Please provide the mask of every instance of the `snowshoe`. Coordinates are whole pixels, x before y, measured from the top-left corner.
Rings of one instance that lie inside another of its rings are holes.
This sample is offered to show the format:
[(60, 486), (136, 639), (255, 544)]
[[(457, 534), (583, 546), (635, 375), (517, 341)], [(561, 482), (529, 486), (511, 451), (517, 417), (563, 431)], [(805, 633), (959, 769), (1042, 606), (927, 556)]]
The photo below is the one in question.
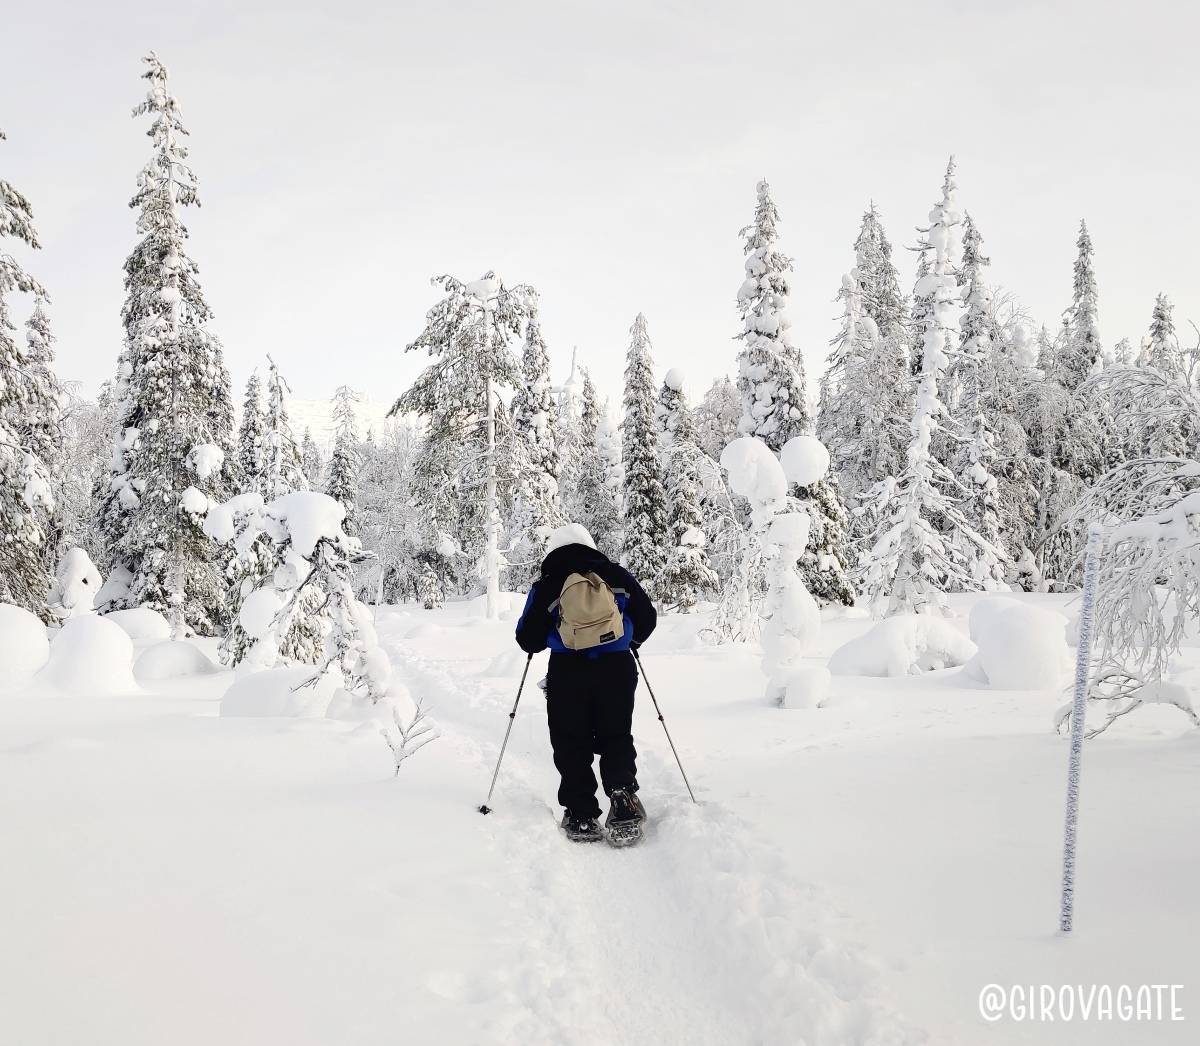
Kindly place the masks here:
[(570, 811), (565, 811), (560, 827), (564, 835), (569, 839), (576, 842), (594, 842), (604, 838), (596, 818), (576, 818)]
[(623, 789), (615, 789), (611, 796), (611, 807), (605, 822), (606, 839), (613, 847), (626, 847), (639, 842), (643, 836), (642, 825), (646, 818), (646, 812), (636, 793)]

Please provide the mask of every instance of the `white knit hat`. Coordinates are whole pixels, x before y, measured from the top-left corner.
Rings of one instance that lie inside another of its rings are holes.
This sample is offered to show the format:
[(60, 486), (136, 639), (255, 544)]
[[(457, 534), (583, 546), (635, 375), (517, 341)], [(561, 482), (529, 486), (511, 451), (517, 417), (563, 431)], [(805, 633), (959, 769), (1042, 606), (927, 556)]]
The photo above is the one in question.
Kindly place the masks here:
[(548, 537), (545, 552), (548, 554), (558, 548), (575, 543), (582, 544), (594, 549), (596, 548), (595, 542), (585, 527), (577, 523), (569, 523), (553, 531)]

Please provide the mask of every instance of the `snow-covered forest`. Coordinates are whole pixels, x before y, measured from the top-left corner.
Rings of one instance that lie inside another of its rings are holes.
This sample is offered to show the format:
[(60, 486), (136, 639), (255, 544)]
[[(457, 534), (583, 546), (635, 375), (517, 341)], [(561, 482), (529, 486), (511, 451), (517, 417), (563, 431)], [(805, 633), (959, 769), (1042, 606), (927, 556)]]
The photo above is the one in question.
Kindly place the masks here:
[[(27, 789), (52, 780), (51, 739), (83, 766), (128, 725), (137, 775), (155, 772), (141, 745), (187, 746), (122, 706), (111, 725), (87, 700), (156, 694), (173, 715), (189, 702), (212, 721), (303, 721), (295, 733), (237, 734), (231, 757), (207, 734), (192, 752), (212, 773), (268, 744), (265, 768), (237, 769), (238, 790), (321, 779), (357, 817), (349, 792), (366, 781), (448, 788), (469, 813), (523, 666), (510, 632), (556, 528), (578, 522), (646, 587), (663, 622), (645, 654), (682, 723), (705, 806), (690, 808), (660, 735), (647, 733), (647, 780), (659, 796), (646, 873), (676, 877), (702, 918), (677, 897), (635, 902), (621, 925), (697, 934), (697, 956), (667, 949), (672, 978), (717, 984), (726, 947), (740, 973), (699, 1012), (672, 994), (662, 1005), (675, 1030), (649, 1032), (650, 1009), (603, 1017), (597, 997), (538, 963), (587, 962), (589, 929), (576, 913), (538, 929), (534, 901), (517, 898), (512, 939), (479, 937), (479, 953), (515, 965), (496, 985), (468, 944), (457, 952), (429, 925), (410, 939), (405, 972), (425, 986), (417, 1041), (886, 1043), (972, 1040), (972, 999), (931, 1003), (954, 958), (953, 933), (942, 933), (908, 981), (899, 964), (922, 932), (849, 922), (804, 885), (814, 873), (790, 831), (834, 834), (862, 811), (822, 790), (859, 787), (900, 818), (880, 765), (904, 779), (903, 758), (871, 756), (892, 732), (964, 775), (968, 739), (998, 736), (1046, 835), (1038, 844), (1052, 923), (1069, 688), (1080, 643), (1079, 600), (1089, 528), (1103, 527), (1092, 651), (1084, 650), (1088, 736), (1135, 740), (1142, 763), (1123, 750), (1108, 769), (1148, 788), (1153, 744), (1196, 745), (1193, 684), (1200, 684), (1200, 330), (1162, 293), (1146, 303), (1143, 332), (1105, 328), (1105, 246), (1079, 217), (1070, 295), (1057, 315), (1038, 316), (990, 277), (989, 230), (972, 220), (972, 172), (966, 165), (928, 171), (928, 201), (915, 214), (847, 213), (844, 254), (823, 259), (829, 285), (799, 294), (793, 272), (811, 199), (780, 197), (766, 179), (744, 186), (743, 271), (729, 273), (727, 375), (697, 389), (688, 348), (657, 340), (652, 310), (624, 317), (624, 385), (604, 388), (587, 353), (547, 342), (540, 291), (517, 272), (431, 273), (425, 324), (396, 334), (423, 369), (407, 388), (354, 390), (329, 359), (328, 425), (297, 421), (281, 346), (224, 343), (190, 242), (205, 172), (164, 59), (149, 53), (134, 119), (146, 135), (144, 167), (130, 172), (130, 241), (110, 379), (93, 399), (56, 366), (55, 302), (68, 292), (38, 282), (37, 186), (4, 181), (4, 156), (22, 143), (0, 140), (0, 725), (5, 756), (30, 746), (44, 760)], [(479, 859), (476, 830), (411, 788), (401, 800), (374, 798), (418, 837), (421, 872), (373, 826), (348, 848), (377, 898), (339, 909), (335, 951), (353, 952), (378, 903), (393, 933), (455, 906), (430, 843), (448, 818), (450, 847)], [(570, 912), (579, 868), (558, 868), (543, 807), (554, 786), (538, 710), (518, 738), (497, 831), (510, 890), (534, 878), (552, 912)], [(807, 810), (721, 806), (736, 783), (725, 764), (764, 756), (754, 789), (805, 788)], [(992, 974), (974, 953), (967, 967), (982, 980), (1075, 975), (1069, 961), (1012, 945)], [(376, 1042), (383, 1022), (367, 991), (337, 996), (318, 1021), (335, 1021), (343, 1003), (364, 1019), (361, 1035), (291, 1030), (273, 1041)], [(807, 370), (792, 318), (798, 307), (839, 313), (820, 372)], [(945, 845), (975, 816), (964, 804), (943, 826), (896, 840), (899, 882), (918, 888), (914, 847)], [(829, 877), (888, 858), (845, 847), (812, 858)], [(586, 899), (647, 886), (632, 863), (585, 885)], [(320, 850), (321, 829), (306, 823), (292, 839), (315, 868), (357, 875)], [(809, 748), (868, 745), (823, 777)], [(480, 885), (456, 868), (472, 918), (487, 918)], [(1177, 982), (1187, 972), (1146, 967), (1102, 976)], [(287, 877), (278, 855), (259, 855), (242, 873)], [(265, 919), (280, 919), (306, 895), (291, 881)], [(1189, 815), (1174, 786), (1154, 825)], [(253, 820), (213, 846), (252, 849)], [(1102, 957), (1121, 954), (1120, 933), (1096, 929)], [(962, 854), (946, 858), (947, 880), (975, 874)], [(1132, 793), (1109, 787), (1122, 814), (1137, 819)], [(649, 968), (616, 963), (630, 992)], [(230, 379), (231, 358), (253, 369), (244, 389)], [(879, 811), (863, 815), (863, 832), (889, 832)], [(1181, 954), (1161, 936), (1137, 954)], [(436, 961), (423, 973), (413, 957), (427, 944)], [(950, 891), (957, 904), (973, 900), (960, 878)], [(355, 959), (378, 965), (378, 940)], [(1194, 860), (1194, 843), (1163, 860)], [(611, 1018), (612, 1033), (579, 1028)], [(764, 754), (778, 742), (794, 762)], [(265, 1027), (244, 1000), (241, 1018)]]

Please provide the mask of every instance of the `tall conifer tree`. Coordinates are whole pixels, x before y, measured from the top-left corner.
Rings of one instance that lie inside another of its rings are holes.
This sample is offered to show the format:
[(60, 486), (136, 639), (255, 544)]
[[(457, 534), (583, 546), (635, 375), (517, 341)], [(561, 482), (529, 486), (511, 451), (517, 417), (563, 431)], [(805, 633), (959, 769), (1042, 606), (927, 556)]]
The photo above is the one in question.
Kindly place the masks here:
[[(37, 453), (47, 432), (40, 424), (30, 425), (30, 417), (57, 412), (53, 389), (45, 381), (50, 372), (38, 379), (37, 362), (18, 344), (7, 298), (15, 290), (44, 297), (46, 291), (7, 253), (0, 250), (0, 532), (0, 602), (14, 603), (45, 617), (49, 575), (42, 558), (46, 540), (42, 525), (53, 508), (52, 488), (46, 466)], [(40, 247), (33, 225), (32, 207), (27, 199), (8, 182), (0, 178), (0, 238), (13, 237), (34, 250)]]
[(669, 550), (667, 501), (660, 476), (656, 414), (656, 393), (650, 343), (645, 316), (639, 313), (630, 329), (631, 340), (625, 373), (624, 420), (622, 425), (625, 496), (624, 501), (624, 564), (649, 591), (657, 592), (660, 578)]
[(793, 436), (803, 434), (809, 425), (803, 361), (790, 336), (791, 322), (787, 312), (792, 261), (778, 249), (778, 212), (771, 198), (769, 186), (765, 180), (758, 183), (755, 219), (739, 234), (745, 236), (745, 278), (737, 298), (744, 325), (739, 337), (744, 343), (739, 355), (738, 387), (742, 397), (741, 435), (758, 437), (776, 452)]
[(165, 65), (152, 53), (145, 58), (149, 91), (133, 115), (151, 115), (152, 157), (139, 176), (139, 188), (130, 205), (139, 209), (137, 229), (142, 238), (125, 263), (124, 346), (118, 370), (118, 429), (110, 490), (102, 509), (102, 525), (114, 559), (131, 573), (129, 591), (113, 607), (147, 605), (171, 614), (178, 629), (186, 625), (208, 633), (216, 626), (221, 605), (221, 584), (210, 542), (200, 527), (208, 500), (221, 500), (228, 492), (223, 458), (230, 444), (232, 413), (228, 400), (228, 380), (218, 342), (205, 329), (211, 313), (199, 287), (197, 266), (183, 250), (187, 234), (179, 209), (199, 204), (196, 175), (185, 162), (188, 151), (180, 142), (186, 132)]

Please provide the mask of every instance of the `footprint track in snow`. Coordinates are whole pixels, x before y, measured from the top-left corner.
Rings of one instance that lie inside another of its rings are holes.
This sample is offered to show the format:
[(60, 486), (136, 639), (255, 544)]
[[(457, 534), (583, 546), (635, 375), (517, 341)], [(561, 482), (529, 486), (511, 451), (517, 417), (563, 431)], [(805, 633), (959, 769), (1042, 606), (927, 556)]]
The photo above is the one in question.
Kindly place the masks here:
[[(651, 811), (646, 838), (636, 847), (616, 850), (602, 843), (574, 844), (556, 831), (555, 775), (547, 747), (542, 760), (510, 742), (489, 819), (492, 844), (502, 854), (517, 885), (507, 926), (514, 963), (497, 974), (509, 1008), (491, 1027), (497, 1042), (562, 1046), (649, 1042), (660, 1044), (854, 1044), (886, 1046), (922, 1040), (880, 993), (873, 964), (830, 938), (828, 911), (816, 892), (796, 883), (778, 855), (748, 825), (718, 802), (694, 807), (682, 791), (677, 768), (654, 749), (642, 749), (638, 774)], [(496, 712), (510, 707), (484, 680), (456, 675), (443, 666), (396, 645), (392, 656), (414, 693), (437, 702), (435, 713), (444, 728), (462, 736), (459, 751), (475, 753), (490, 775), (499, 744), (477, 731), (503, 729)]]

